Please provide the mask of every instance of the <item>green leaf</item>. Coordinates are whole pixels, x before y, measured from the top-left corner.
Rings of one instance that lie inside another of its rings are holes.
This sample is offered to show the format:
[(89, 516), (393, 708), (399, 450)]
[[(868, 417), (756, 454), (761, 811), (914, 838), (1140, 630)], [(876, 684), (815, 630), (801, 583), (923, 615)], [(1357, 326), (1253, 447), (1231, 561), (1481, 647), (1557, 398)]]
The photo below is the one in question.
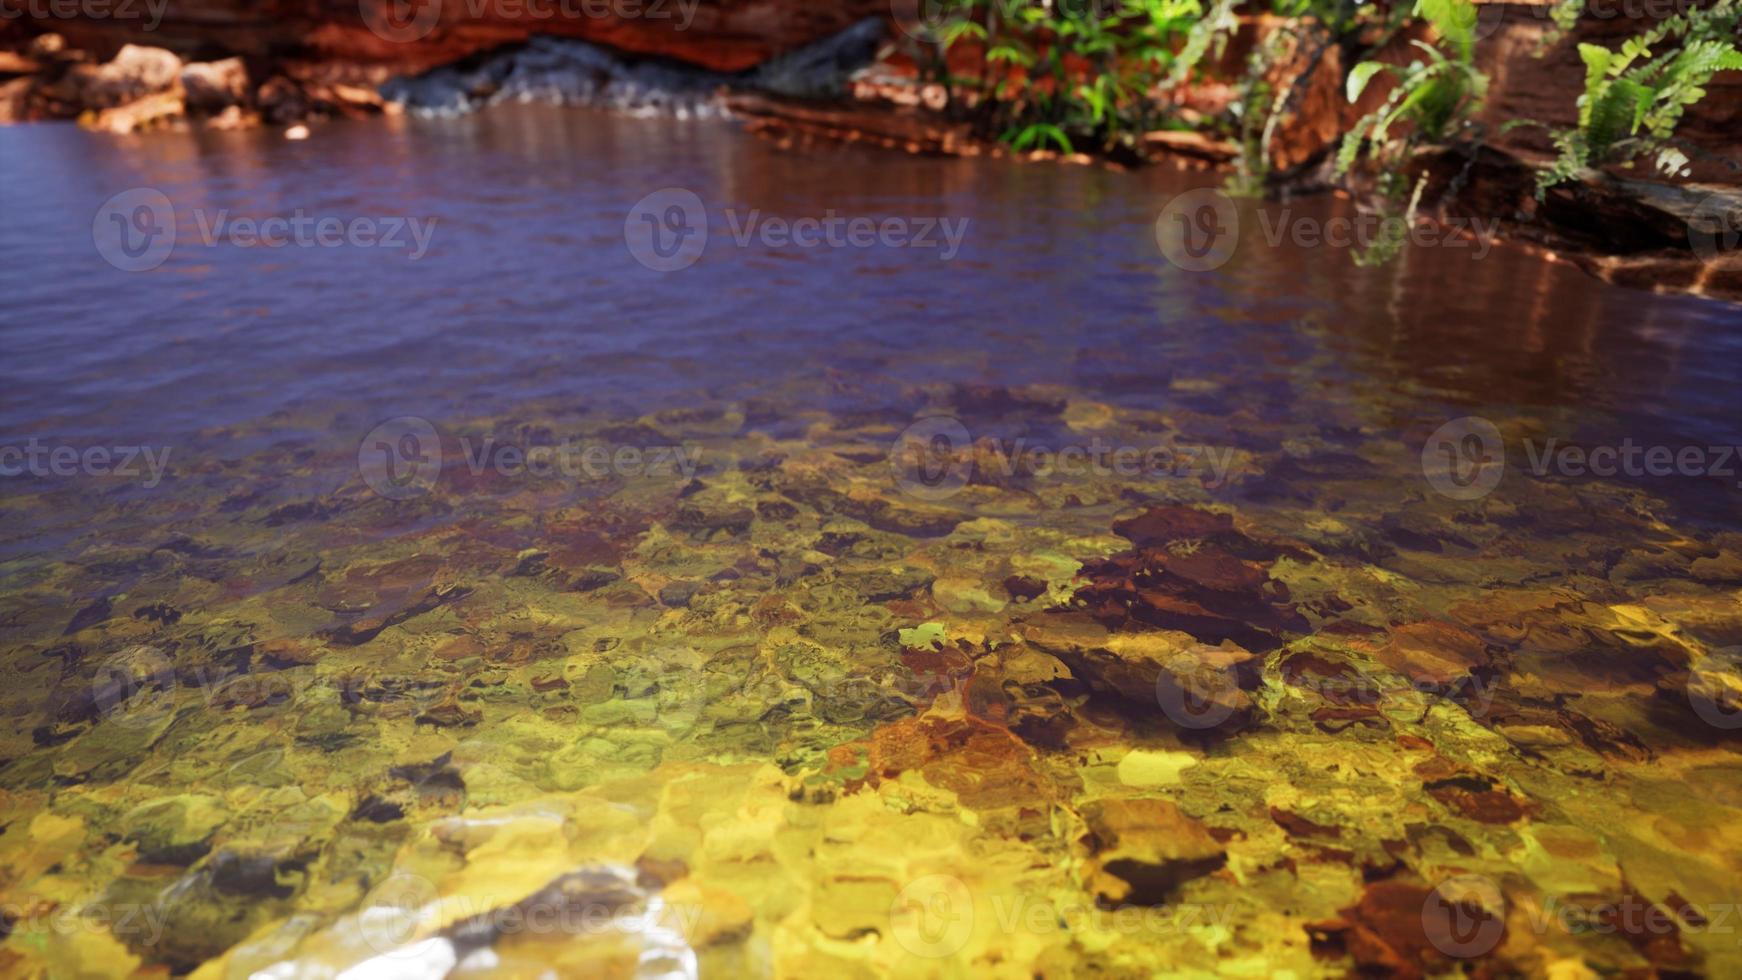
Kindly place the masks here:
[(1635, 133), (1654, 95), (1652, 90), (1626, 79), (1617, 79), (1602, 90), (1596, 99), (1588, 104), (1585, 124), (1581, 127), (1593, 155), (1600, 159), (1612, 144)]
[(1371, 61), (1365, 61), (1356, 65), (1349, 75), (1346, 86), (1348, 102), (1352, 104), (1358, 101), (1360, 96), (1375, 75), (1382, 71), (1388, 70), (1389, 66), (1379, 62)]
[(1415, 10), (1417, 15), (1429, 21), (1441, 37), (1452, 44), (1463, 60), (1468, 60), (1474, 43), (1474, 30), (1477, 19), (1477, 12), (1473, 0), (1418, 0)]
[(1582, 60), (1586, 66), (1588, 79), (1604, 75), (1613, 59), (1614, 55), (1609, 49), (1596, 45), (1581, 42), (1578, 47), (1578, 51)]
[(1032, 147), (1039, 149), (1046, 142), (1052, 142), (1066, 155), (1074, 152), (1071, 142), (1061, 128), (1053, 124), (1037, 123), (1015, 132), (1013, 140), (1008, 132), (1005, 137), (1014, 150), (1022, 151)]

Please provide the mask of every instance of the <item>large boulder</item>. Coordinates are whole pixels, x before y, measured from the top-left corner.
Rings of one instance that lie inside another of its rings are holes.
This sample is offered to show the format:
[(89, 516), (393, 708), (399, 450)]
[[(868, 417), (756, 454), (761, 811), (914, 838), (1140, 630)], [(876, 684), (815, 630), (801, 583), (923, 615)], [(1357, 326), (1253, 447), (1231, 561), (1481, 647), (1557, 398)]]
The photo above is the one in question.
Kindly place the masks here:
[(111, 61), (100, 65), (77, 65), (69, 74), (68, 80), (74, 97), (85, 108), (100, 109), (121, 106), (148, 96), (168, 91), (176, 85), (182, 70), (182, 62), (176, 55), (166, 49), (129, 44), (124, 46)]

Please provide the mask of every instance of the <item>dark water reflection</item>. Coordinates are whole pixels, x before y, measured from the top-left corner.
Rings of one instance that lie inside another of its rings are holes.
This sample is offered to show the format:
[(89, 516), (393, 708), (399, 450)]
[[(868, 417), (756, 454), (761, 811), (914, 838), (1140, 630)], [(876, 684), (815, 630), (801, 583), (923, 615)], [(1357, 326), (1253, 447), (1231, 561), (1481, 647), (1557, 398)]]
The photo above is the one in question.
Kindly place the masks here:
[[(1476, 262), (1468, 250), (1411, 250), (1389, 267), (1359, 270), (1341, 249), (1268, 248), (1252, 231), (1232, 263), (1215, 273), (1187, 274), (1164, 263), (1150, 238), (1155, 211), (1182, 186), (1173, 175), (910, 158), (843, 147), (788, 154), (722, 124), (629, 119), (526, 106), (449, 122), (334, 123), (305, 143), (284, 142), (274, 133), (153, 134), (119, 141), (60, 126), (0, 131), (8, 175), (0, 286), (6, 293), (6, 401), (0, 431), (71, 438), (172, 437), (327, 401), (358, 403), (363, 414), (493, 410), (531, 396), (610, 398), (641, 411), (701, 391), (727, 399), (775, 382), (816, 380), (829, 368), (894, 384), (930, 379), (1099, 384), (1080, 369), (1085, 351), (1121, 362), (1122, 397), (1156, 399), (1156, 384), (1174, 376), (1218, 376), (1229, 396), (1272, 401), (1281, 371), (1310, 385), (1285, 400), (1303, 408), (1332, 385), (1363, 391), (1393, 409), (1373, 421), (1392, 425), (1421, 407), (1519, 405), (1611, 417), (1638, 438), (1732, 439), (1742, 344), (1735, 307), (1608, 288), (1571, 269), (1503, 248)], [(961, 253), (947, 263), (933, 250), (737, 247), (721, 216), (726, 207), (777, 215), (952, 216), (970, 221)], [(429, 254), (411, 262), (406, 250), (202, 247), (196, 214), (283, 215), (410, 216), (437, 222)], [(622, 241), (622, 218), (644, 194), (667, 185), (694, 188), (709, 205), (715, 232), (703, 262), (678, 274), (657, 274), (637, 265)], [(137, 186), (158, 186), (176, 202), (181, 241), (164, 267), (141, 275), (114, 270), (95, 252), (86, 220), (110, 194)], [(1325, 218), (1347, 205), (1324, 199), (1290, 204), (1293, 215)]]

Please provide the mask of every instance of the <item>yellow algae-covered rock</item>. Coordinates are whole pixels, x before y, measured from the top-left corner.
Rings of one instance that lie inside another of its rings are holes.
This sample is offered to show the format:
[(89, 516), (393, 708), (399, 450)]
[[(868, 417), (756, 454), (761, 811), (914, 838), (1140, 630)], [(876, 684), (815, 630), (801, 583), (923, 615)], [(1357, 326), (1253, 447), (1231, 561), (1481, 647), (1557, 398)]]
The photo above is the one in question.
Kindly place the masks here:
[(1198, 764), (1199, 760), (1193, 753), (1184, 751), (1155, 751), (1135, 749), (1126, 754), (1118, 763), (1117, 774), (1121, 784), (1133, 787), (1151, 787), (1179, 784), (1182, 771)]
[(754, 927), (755, 911), (749, 902), (735, 891), (712, 886), (687, 878), (666, 887), (661, 894), (664, 903), (690, 946), (699, 949), (720, 944), (730, 944), (744, 939)]
[(142, 958), (107, 932), (103, 925), (95, 920), (87, 919), (77, 923), (41, 930), (21, 930), (15, 925), (13, 931), (14, 941), (0, 951), (0, 969), (6, 976), (32, 980), (102, 980), (106, 978), (133, 976), (143, 963)]
[(1116, 421), (1116, 411), (1110, 406), (1103, 403), (1074, 399), (1066, 407), (1063, 415), (1064, 421), (1075, 431), (1090, 431), (1107, 428)]
[(1237, 726), (1251, 714), (1254, 704), (1247, 690), (1253, 675), (1245, 668), (1255, 657), (1229, 640), (1213, 646), (1182, 632), (1163, 630), (1118, 634), (1083, 616), (1074, 614), (1042, 617), (1024, 624), (1021, 635), (1030, 643), (1057, 658), (1096, 688), (1117, 695), (1133, 703), (1161, 708), (1172, 721), (1192, 727)]
[(935, 600), (942, 608), (956, 613), (997, 612), (1004, 607), (1006, 601), (992, 595), (984, 584), (971, 579), (959, 578), (939, 578), (932, 582), (932, 593)]
[(220, 798), (198, 794), (186, 794), (158, 799), (139, 805), (122, 817), (120, 824), (123, 839), (134, 843), (139, 860), (151, 863), (165, 863), (185, 866), (209, 850), (209, 839), (232, 818), (233, 814)]

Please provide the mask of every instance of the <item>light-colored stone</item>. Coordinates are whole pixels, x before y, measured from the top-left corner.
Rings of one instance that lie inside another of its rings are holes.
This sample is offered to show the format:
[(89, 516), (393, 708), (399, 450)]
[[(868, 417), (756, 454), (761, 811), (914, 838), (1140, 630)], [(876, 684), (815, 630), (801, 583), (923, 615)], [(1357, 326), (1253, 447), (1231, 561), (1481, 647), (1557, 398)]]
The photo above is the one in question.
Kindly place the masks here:
[(183, 105), (179, 92), (159, 92), (118, 107), (102, 109), (81, 120), (88, 127), (99, 131), (124, 134), (148, 127), (163, 120), (180, 116), (183, 112)]
[(166, 92), (175, 86), (181, 73), (182, 63), (178, 57), (168, 50), (129, 44), (123, 47), (112, 61), (98, 66), (84, 65), (76, 66), (69, 75), (76, 97), (83, 106), (96, 109), (124, 106), (150, 95)]
[(29, 94), (35, 83), (33, 78), (25, 77), (11, 80), (0, 84), (0, 125), (24, 121), (26, 114)]

